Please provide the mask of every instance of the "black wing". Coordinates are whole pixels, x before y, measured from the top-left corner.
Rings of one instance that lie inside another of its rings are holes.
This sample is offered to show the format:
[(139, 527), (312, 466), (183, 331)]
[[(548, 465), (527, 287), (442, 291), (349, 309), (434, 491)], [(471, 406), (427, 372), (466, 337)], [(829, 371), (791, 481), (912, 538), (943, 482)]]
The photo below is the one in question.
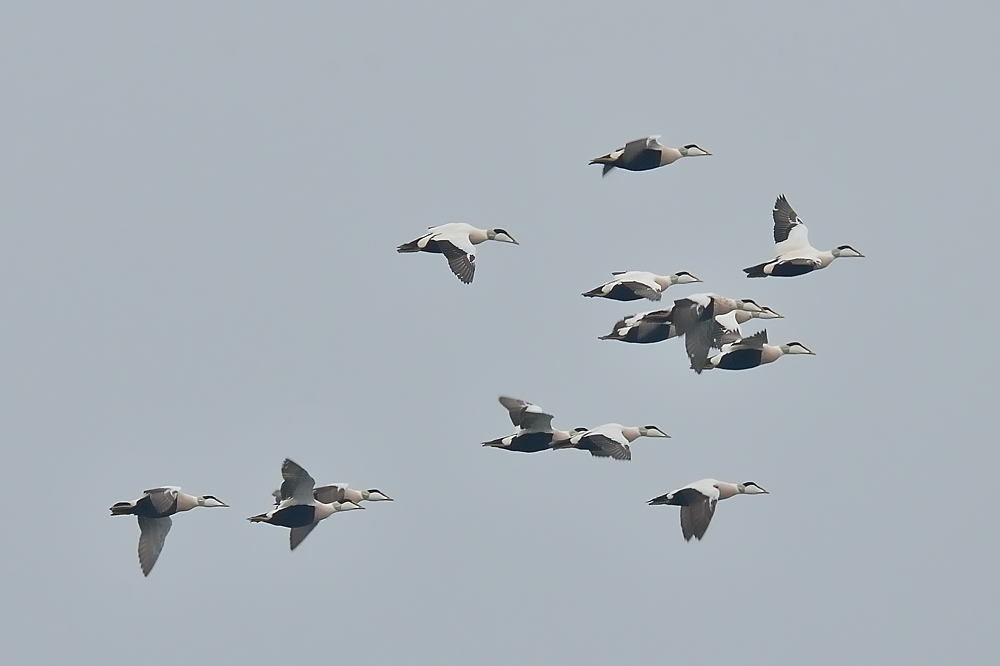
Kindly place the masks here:
[(793, 227), (802, 223), (793, 209), (792, 209), (784, 195), (780, 195), (776, 200), (772, 214), (774, 225), (773, 233), (775, 243), (781, 243), (788, 239), (789, 234)]
[(447, 259), (452, 272), (465, 284), (469, 284), (473, 281), (475, 269), (475, 256), (468, 253), (449, 242), (445, 241), (439, 241), (438, 245), (444, 255)]

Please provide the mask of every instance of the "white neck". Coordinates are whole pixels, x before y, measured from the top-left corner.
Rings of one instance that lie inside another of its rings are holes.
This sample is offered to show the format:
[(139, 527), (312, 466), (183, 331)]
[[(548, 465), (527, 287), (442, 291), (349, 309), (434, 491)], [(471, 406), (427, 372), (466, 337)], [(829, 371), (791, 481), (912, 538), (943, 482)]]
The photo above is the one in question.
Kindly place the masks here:
[(641, 436), (639, 427), (623, 427), (622, 430), (623, 435), (630, 443), (636, 439)]
[(720, 493), (719, 498), (720, 500), (729, 498), (737, 494), (743, 493), (745, 489), (735, 484), (724, 482), (719, 482), (715, 484)]
[(357, 502), (367, 499), (367, 491), (360, 491), (350, 488), (344, 488), (344, 501)]
[(177, 493), (177, 505), (176, 509), (178, 512), (190, 510), (198, 506), (204, 506), (204, 499), (200, 497), (195, 496), (180, 492)]
[(661, 149), (661, 155), (660, 166), (670, 164), (682, 157), (686, 156), (686, 149), (677, 149), (665, 147)]
[(835, 258), (839, 257), (839, 250), (833, 250), (831, 251), (825, 251), (817, 253), (817, 259), (819, 260), (821, 268), (828, 266)]
[(762, 349), (761, 356), (761, 364), (771, 363), (779, 358), (787, 352), (787, 345), (777, 346), (765, 344)]

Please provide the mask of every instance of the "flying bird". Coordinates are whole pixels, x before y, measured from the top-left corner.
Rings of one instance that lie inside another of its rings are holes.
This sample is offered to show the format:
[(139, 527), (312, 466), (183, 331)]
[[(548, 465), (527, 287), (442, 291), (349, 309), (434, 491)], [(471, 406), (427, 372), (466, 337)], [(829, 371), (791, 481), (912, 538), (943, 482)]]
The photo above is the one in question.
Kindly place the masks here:
[(545, 412), (538, 406), (516, 398), (501, 396), (498, 401), (508, 410), (512, 424), (519, 430), (512, 435), (482, 443), (483, 447), (492, 447), (519, 452), (532, 453), (551, 449), (554, 445), (569, 440), (575, 433), (587, 431), (583, 427), (570, 432), (552, 428), (551, 423), (553, 416)]
[(749, 299), (732, 299), (709, 293), (702, 293), (675, 300), (673, 310), (673, 323), (676, 328), (676, 335), (685, 337), (685, 348), (693, 369), (699, 374), (707, 367), (709, 349), (715, 346), (716, 324), (715, 317), (737, 310), (753, 313), (762, 313), (766, 309)]
[(820, 251), (810, 245), (808, 239), (808, 229), (790, 206), (784, 195), (780, 195), (776, 200), (772, 214), (774, 222), (773, 233), (776, 259), (743, 269), (749, 278), (797, 276), (827, 267), (838, 257), (864, 257), (861, 253), (848, 245), (842, 245), (830, 251)]
[[(604, 340), (615, 340), (629, 343), (646, 344), (655, 343), (679, 336), (673, 321), (673, 306), (667, 309), (641, 313), (623, 318), (616, 323), (610, 333), (598, 338)], [(769, 308), (762, 306), (760, 312), (750, 312), (743, 310), (735, 310), (726, 315), (717, 315), (716, 320), (713, 347), (719, 347), (726, 342), (735, 341), (730, 339), (734, 320), (738, 331), (738, 325), (754, 318), (767, 319), (784, 318), (780, 314)], [(728, 337), (722, 337), (723, 333)]]
[(597, 297), (620, 301), (631, 301), (643, 298), (653, 301), (659, 301), (664, 290), (675, 284), (689, 284), (703, 281), (684, 270), (667, 276), (662, 276), (643, 271), (622, 271), (611, 273), (616, 278), (596, 288), (582, 294), (586, 297)]
[(552, 449), (573, 448), (589, 451), (594, 457), (607, 457), (619, 460), (631, 460), (630, 443), (639, 437), (646, 437), (669, 438), (670, 436), (655, 426), (651, 425), (635, 427), (628, 427), (615, 423), (609, 423), (576, 434), (567, 441), (554, 445)]
[(479, 229), (465, 223), (451, 223), (430, 228), (428, 232), (416, 240), (398, 246), (397, 253), (426, 252), (444, 254), (452, 271), (463, 283), (470, 284), (473, 280), (475, 269), (476, 245), (489, 240), (518, 244), (516, 240), (504, 229)]
[(703, 479), (648, 501), (648, 505), (676, 505), (681, 507), (680, 518), (683, 536), (688, 542), (693, 538), (702, 539), (712, 519), (717, 502), (741, 494), (753, 495), (770, 493), (751, 481), (740, 484), (736, 484), (718, 481), (714, 479)]
[[(394, 501), (393, 499), (378, 489), (359, 490), (351, 488), (345, 483), (340, 483), (314, 488), (313, 496), (317, 501), (327, 504), (334, 502), (358, 504), (363, 501)], [(272, 495), (275, 499), (275, 506), (279, 506), (282, 500), (280, 489), (273, 491)]]
[(159, 556), (172, 525), (171, 515), (198, 507), (225, 507), (229, 506), (211, 495), (195, 496), (180, 492), (180, 488), (175, 486), (166, 486), (143, 491), (143, 496), (131, 502), (119, 502), (110, 507), (111, 515), (136, 515), (141, 532), (138, 547), (138, 556), (143, 574), (148, 577)]
[(590, 165), (599, 164), (603, 165), (602, 177), (606, 175), (614, 168), (618, 168), (631, 171), (644, 171), (670, 164), (684, 157), (708, 156), (712, 154), (694, 144), (688, 144), (680, 148), (665, 147), (659, 143), (659, 134), (628, 142), (624, 147), (605, 155), (591, 160)]
[(767, 344), (767, 333), (765, 329), (753, 335), (722, 346), (721, 352), (708, 359), (705, 369), (745, 370), (773, 362), (784, 355), (797, 354), (816, 355), (799, 342), (792, 342), (781, 345), (773, 345)]
[(262, 522), (290, 528), (290, 549), (294, 550), (316, 526), (321, 521), (338, 512), (364, 508), (355, 503), (334, 501), (324, 502), (313, 497), (315, 481), (304, 469), (293, 461), (286, 458), (283, 463), (281, 471), (283, 480), (279, 492), (281, 501), (276, 508), (268, 512), (248, 518), (249, 522)]

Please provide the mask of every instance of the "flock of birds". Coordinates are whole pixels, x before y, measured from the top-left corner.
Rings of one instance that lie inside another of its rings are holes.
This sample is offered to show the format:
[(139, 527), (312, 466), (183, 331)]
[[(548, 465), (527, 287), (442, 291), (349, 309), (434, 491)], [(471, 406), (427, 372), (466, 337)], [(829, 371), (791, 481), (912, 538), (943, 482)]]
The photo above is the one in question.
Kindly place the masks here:
[[(814, 353), (799, 342), (769, 345), (766, 329), (745, 337), (740, 326), (752, 319), (778, 319), (782, 315), (749, 299), (732, 299), (712, 293), (699, 293), (675, 300), (669, 308), (636, 314), (620, 319), (603, 339), (644, 345), (682, 336), (691, 367), (697, 374), (711, 369), (744, 370), (770, 363), (785, 355)], [(502, 396), (500, 400), (517, 431), (510, 435), (486, 442), (482, 446), (526, 453), (563, 449), (584, 449), (596, 457), (631, 460), (630, 444), (640, 437), (670, 437), (657, 426), (626, 426), (616, 423), (567, 431), (552, 428), (553, 416), (525, 400)], [(285, 458), (281, 468), (282, 484), (273, 494), (275, 508), (247, 520), (290, 528), (290, 548), (294, 550), (319, 522), (339, 512), (360, 509), (363, 501), (393, 501), (379, 489), (356, 490), (343, 483), (317, 487), (312, 476), (294, 461)], [(751, 278), (799, 276), (829, 266), (836, 258), (865, 256), (847, 244), (824, 252), (810, 246), (807, 228), (782, 194), (776, 200), (772, 214), (775, 258), (742, 270)], [(145, 490), (138, 500), (113, 504), (111, 515), (137, 515), (140, 531), (138, 554), (142, 573), (148, 576), (158, 558), (172, 524), (171, 515), (198, 507), (227, 507), (225, 503), (212, 495), (196, 496), (183, 493), (179, 487), (169, 486)], [(476, 266), (476, 246), (488, 240), (519, 244), (504, 228), (480, 229), (463, 222), (432, 227), (420, 237), (397, 247), (398, 253), (443, 253), (453, 273), (465, 284), (473, 282)], [(684, 540), (703, 538), (719, 501), (741, 494), (754, 495), (768, 492), (754, 482), (732, 483), (705, 478), (650, 500), (649, 505), (678, 505)], [(661, 145), (656, 135), (629, 142), (624, 147), (590, 161), (603, 166), (602, 177), (616, 168), (631, 171), (644, 171), (671, 164), (682, 158), (712, 155), (693, 143), (676, 149)], [(613, 272), (613, 279), (582, 294), (586, 297), (625, 301), (641, 300), (660, 301), (665, 290), (672, 286), (703, 282), (689, 272), (681, 271), (665, 276), (643, 271)]]

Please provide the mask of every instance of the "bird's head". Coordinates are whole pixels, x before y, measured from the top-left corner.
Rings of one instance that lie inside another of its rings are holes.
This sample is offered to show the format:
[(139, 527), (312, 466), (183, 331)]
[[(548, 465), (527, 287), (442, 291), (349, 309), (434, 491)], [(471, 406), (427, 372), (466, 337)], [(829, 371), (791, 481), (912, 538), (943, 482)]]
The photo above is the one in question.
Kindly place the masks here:
[(864, 255), (849, 245), (840, 245), (831, 252), (836, 258), (847, 257), (864, 257)]
[(654, 425), (647, 425), (639, 428), (640, 436), (651, 437), (669, 438), (670, 436)]
[(488, 239), (503, 242), (515, 244), (519, 244), (506, 230), (498, 228), (493, 229), (487, 229), (487, 235)]
[(815, 355), (815, 353), (800, 343), (798, 342), (792, 342), (779, 346), (784, 354), (802, 354)]
[(677, 150), (685, 157), (700, 156), (711, 156), (711, 153), (695, 144), (688, 144)]
[(736, 299), (736, 306), (737, 309), (752, 313), (759, 313), (763, 312), (764, 308), (760, 306), (754, 301), (750, 299)]
[(766, 319), (771, 319), (784, 318), (784, 317), (772, 309), (768, 307), (764, 306), (760, 306), (760, 312), (752, 312), (750, 313), (753, 318)]
[(679, 271), (671, 276), (672, 284), (677, 284), (679, 285), (684, 284), (699, 283), (703, 281), (687, 271)]
[(393, 499), (377, 489), (370, 489), (362, 492), (363, 498), (368, 501), (394, 501)]

